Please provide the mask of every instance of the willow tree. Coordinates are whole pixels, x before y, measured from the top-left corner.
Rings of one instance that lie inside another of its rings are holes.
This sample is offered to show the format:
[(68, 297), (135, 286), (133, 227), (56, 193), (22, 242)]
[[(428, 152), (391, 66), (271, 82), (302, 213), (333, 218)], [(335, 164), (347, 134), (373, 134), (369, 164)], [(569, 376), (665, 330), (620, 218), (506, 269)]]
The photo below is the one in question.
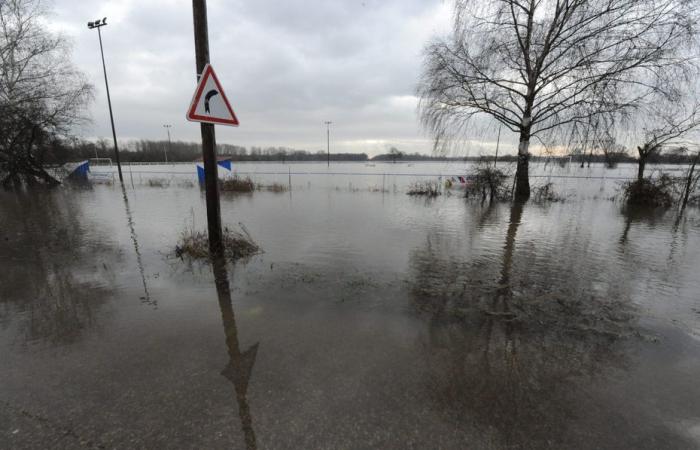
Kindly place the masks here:
[[(530, 192), (528, 172), (529, 148), (533, 138), (542, 138), (550, 130), (578, 121), (587, 122), (593, 114), (603, 114), (632, 105), (659, 84), (642, 82), (664, 74), (665, 70), (685, 61), (682, 50), (695, 34), (695, 0), (455, 0), (452, 35), (430, 43), (425, 50), (425, 66), (418, 92), (421, 98), (420, 111), (422, 121), (434, 136), (437, 145), (456, 139), (466, 131), (470, 119), (477, 115), (488, 115), (519, 135), (518, 157), (515, 198), (527, 199)], [(634, 93), (629, 97), (621, 97), (620, 92)], [(635, 89), (619, 88), (624, 85), (634, 85)]]
[(69, 56), (69, 47), (65, 39), (48, 31), (45, 20), (48, 12), (42, 0), (0, 0), (0, 186), (9, 187), (24, 182), (30, 184), (40, 182), (53, 185), (57, 182), (43, 169), (43, 155), (50, 143), (67, 135), (74, 126), (84, 120), (84, 108), (91, 95), (91, 87), (71, 64)]

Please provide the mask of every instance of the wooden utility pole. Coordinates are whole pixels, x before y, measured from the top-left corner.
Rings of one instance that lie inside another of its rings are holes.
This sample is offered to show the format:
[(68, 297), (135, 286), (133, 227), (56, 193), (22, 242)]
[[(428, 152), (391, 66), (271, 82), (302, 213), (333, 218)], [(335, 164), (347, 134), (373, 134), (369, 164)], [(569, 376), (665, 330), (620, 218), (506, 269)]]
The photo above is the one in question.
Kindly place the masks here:
[[(222, 235), (216, 149), (215, 124), (201, 123), (202, 148), (205, 176), (205, 184), (208, 230), (210, 253), (214, 256), (223, 254), (224, 249)], [(206, 0), (193, 0), (194, 35), (195, 41), (196, 66), (198, 81), (205, 67), (210, 61), (209, 48)]]

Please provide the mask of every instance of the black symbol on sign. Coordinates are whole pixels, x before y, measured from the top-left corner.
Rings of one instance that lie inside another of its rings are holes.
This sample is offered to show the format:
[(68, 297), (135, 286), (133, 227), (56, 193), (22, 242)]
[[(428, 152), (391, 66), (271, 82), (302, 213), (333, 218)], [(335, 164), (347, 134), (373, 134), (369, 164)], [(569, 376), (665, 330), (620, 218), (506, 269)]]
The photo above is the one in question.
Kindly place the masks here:
[(209, 91), (208, 91), (206, 95), (205, 96), (205, 104), (204, 102), (205, 108), (205, 112), (209, 114), (211, 113), (210, 110), (210, 105), (209, 103), (211, 98), (219, 94), (217, 90), (213, 89)]

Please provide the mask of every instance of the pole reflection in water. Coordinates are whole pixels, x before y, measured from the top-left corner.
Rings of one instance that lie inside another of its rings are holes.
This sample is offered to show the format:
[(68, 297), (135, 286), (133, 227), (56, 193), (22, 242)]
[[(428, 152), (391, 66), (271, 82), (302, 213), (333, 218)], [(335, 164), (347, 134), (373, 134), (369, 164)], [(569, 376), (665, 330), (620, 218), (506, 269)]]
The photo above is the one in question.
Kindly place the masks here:
[(246, 352), (241, 352), (234, 312), (232, 304), (231, 294), (225, 258), (221, 256), (211, 258), (218, 297), (226, 339), (226, 343), (230, 360), (221, 373), (225, 377), (234, 385), (238, 405), (239, 415), (247, 449), (257, 449), (255, 433), (253, 427), (249, 404), (246, 396), (249, 382), (256, 357), (259, 343), (255, 343)]
[[(593, 406), (589, 391), (595, 390), (593, 381), (598, 375), (624, 368), (627, 362), (623, 349), (626, 341), (640, 333), (631, 310), (628, 287), (623, 281), (596, 292), (588, 288), (588, 278), (577, 274), (594, 272), (595, 258), (588, 257), (586, 245), (576, 246), (568, 260), (560, 254), (565, 242), (578, 242), (565, 234), (557, 244), (534, 253), (522, 233), (523, 218), (529, 213), (527, 207), (514, 202), (509, 209), (501, 208), (504, 228), (498, 258), (488, 255), (472, 257), (468, 248), (443, 233), (430, 234), (425, 247), (418, 247), (411, 256), (413, 271), (412, 304), (429, 322), (425, 339), (427, 376), (426, 383), (432, 401), (450, 420), (474, 427), (498, 448), (545, 447), (571, 448), (588, 439), (592, 447), (598, 446), (585, 427), (566, 419)], [(596, 417), (614, 417), (617, 411), (612, 407), (599, 409)], [(632, 433), (630, 428), (621, 432)]]
[(138, 242), (133, 219), (132, 213), (129, 206), (128, 198), (125, 186), (122, 184), (121, 186), (125, 207), (126, 214), (131, 237), (134, 247), (136, 255), (138, 268), (141, 278), (144, 291), (144, 295), (141, 299), (143, 303), (150, 305), (157, 309), (157, 301), (151, 300), (146, 281), (146, 277)]

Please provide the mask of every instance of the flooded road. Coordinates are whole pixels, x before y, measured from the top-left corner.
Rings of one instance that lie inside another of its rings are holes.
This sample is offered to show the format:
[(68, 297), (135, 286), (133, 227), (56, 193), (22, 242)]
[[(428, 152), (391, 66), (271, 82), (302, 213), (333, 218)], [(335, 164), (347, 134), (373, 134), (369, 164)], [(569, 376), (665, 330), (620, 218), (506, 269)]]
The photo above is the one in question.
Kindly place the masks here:
[(451, 195), (428, 200), (388, 189), (378, 192), (341, 183), (339, 189), (297, 176), (292, 192), (222, 196), (223, 225), (243, 225), (265, 252), (246, 261), (202, 263), (182, 261), (172, 252), (180, 234), (187, 227), (206, 230), (203, 193), (171, 182), (168, 188), (108, 186), (19, 195), (0, 194), (0, 448), (485, 448), (700, 449), (700, 213), (692, 208), (680, 222), (673, 213), (629, 210), (610, 200), (611, 181), (582, 180), (590, 194), (553, 204), (481, 205)]

